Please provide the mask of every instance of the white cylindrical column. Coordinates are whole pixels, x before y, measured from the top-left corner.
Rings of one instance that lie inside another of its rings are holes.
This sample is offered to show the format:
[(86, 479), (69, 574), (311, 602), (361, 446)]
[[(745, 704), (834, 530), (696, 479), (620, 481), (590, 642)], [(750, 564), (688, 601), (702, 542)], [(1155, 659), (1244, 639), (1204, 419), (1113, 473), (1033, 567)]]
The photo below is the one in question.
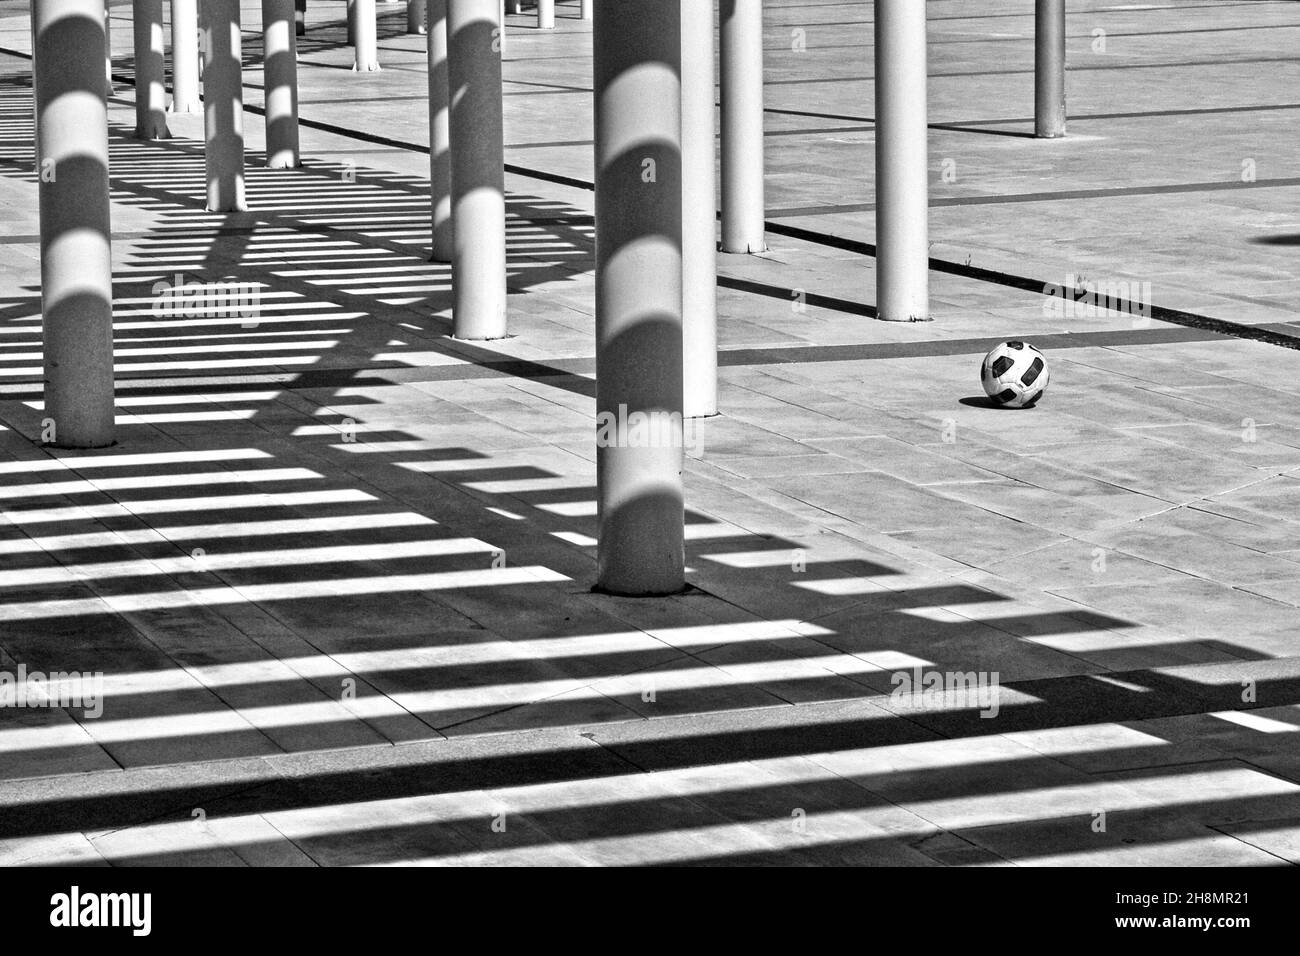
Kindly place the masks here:
[(580, 18), (583, 20), (592, 20), (593, 16), (593, 0), (581, 0), (580, 5)]
[(170, 111), (174, 113), (198, 113), (201, 109), (199, 90), (199, 54), (197, 0), (171, 0), (172, 21), (171, 25), (172, 43), (172, 97)]
[(721, 0), (720, 65), (722, 212), (722, 251), (732, 253), (754, 253), (765, 251), (763, 67), (763, 0)]
[(170, 135), (166, 124), (165, 51), (163, 20), (163, 0), (133, 0), (133, 50), (135, 66), (135, 90), (136, 136), (143, 139), (165, 138)]
[(539, 29), (551, 30), (555, 28), (555, 5), (554, 0), (538, 0), (537, 5), (537, 25)]
[(244, 152), (242, 98), (242, 54), (239, 0), (204, 0), (204, 54), (203, 91), (205, 126), (205, 161), (207, 184), (207, 210), (217, 212), (245, 210)]
[(103, 15), (103, 33), (104, 45), (103, 49), (104, 57), (104, 79), (106, 95), (111, 96), (114, 91), (112, 72), (113, 67), (112, 58), (111, 25), (111, 0), (104, 0)]
[(408, 0), (407, 9), (407, 34), (425, 34), (427, 10), (426, 0)]
[(502, 77), (502, 67), (499, 49), (499, 0), (448, 0), (448, 73), (450, 109), (451, 181), (453, 228), (453, 318), (455, 338), (479, 340), (501, 338), (507, 334), (506, 306), (507, 302)]
[(294, 25), (294, 0), (261, 0), (264, 37), (264, 63), (265, 119), (267, 166), (271, 168), (297, 168), (300, 164), (300, 146), (298, 112), (298, 83), (296, 61), (296, 37)]
[(682, 427), (682, 315), (681, 0), (602, 0), (594, 20), (596, 183), (596, 405), (597, 415), (598, 589), (624, 595), (665, 595), (684, 588), (684, 523)]
[(1035, 102), (1036, 136), (1040, 138), (1060, 138), (1066, 133), (1066, 94), (1065, 90), (1066, 30), (1065, 0), (1036, 0), (1036, 71)]
[(375, 0), (348, 0), (349, 20), (352, 31), (352, 42), (354, 46), (354, 62), (352, 70), (356, 72), (372, 72), (380, 70), (377, 54), (377, 25)]
[(431, 261), (451, 263), (454, 255), (451, 192), (451, 150), (449, 124), (449, 87), (447, 52), (447, 0), (427, 0), (427, 55), (431, 198)]
[(105, 9), (103, 0), (35, 0), (33, 10), (36, 134), (39, 186), (44, 403), (43, 440), (58, 446), (78, 448), (107, 446), (114, 441), (112, 278), (107, 125), (103, 67)]
[(717, 234), (714, 15), (712, 3), (702, 3), (697, 0), (680, 0), (682, 30), (681, 73), (682, 101), (682, 238), (684, 413), (687, 418), (712, 416), (717, 413), (717, 367), (716, 294)]
[(889, 321), (928, 321), (928, 189), (926, 31), (927, 25), (925, 4), (910, 0), (876, 0), (875, 4), (877, 317)]

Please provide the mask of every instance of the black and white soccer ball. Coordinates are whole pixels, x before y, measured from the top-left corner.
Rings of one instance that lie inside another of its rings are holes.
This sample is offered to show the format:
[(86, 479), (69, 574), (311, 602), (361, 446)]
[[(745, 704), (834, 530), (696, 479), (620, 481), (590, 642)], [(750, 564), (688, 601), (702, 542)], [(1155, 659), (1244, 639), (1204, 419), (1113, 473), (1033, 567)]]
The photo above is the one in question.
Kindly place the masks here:
[(987, 354), (981, 366), (981, 381), (986, 394), (998, 405), (1010, 408), (1032, 407), (1041, 397), (1049, 384), (1050, 371), (1044, 356), (1039, 350), (1024, 342), (1012, 340), (998, 345)]

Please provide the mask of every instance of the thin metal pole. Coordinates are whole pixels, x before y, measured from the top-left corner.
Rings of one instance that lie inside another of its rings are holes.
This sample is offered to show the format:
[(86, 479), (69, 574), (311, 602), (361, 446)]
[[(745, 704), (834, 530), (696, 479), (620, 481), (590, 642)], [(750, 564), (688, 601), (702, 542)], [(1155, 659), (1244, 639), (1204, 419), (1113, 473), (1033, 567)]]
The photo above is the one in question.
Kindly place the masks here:
[(264, 65), (266, 150), (267, 166), (271, 168), (297, 168), (300, 164), (300, 149), (294, 0), (261, 0), (264, 37)]
[(682, 206), (684, 413), (688, 418), (713, 416), (717, 411), (716, 263), (717, 259), (716, 133), (714, 27), (714, 5), (693, 0), (680, 0), (682, 29), (681, 72), (682, 104)]
[(682, 357), (681, 0), (602, 0), (594, 20), (596, 185), (596, 362), (598, 549), (597, 588), (624, 595), (664, 595), (684, 587), (684, 513), (682, 471)]
[(203, 81), (205, 126), (205, 162), (207, 182), (207, 210), (217, 212), (245, 210), (244, 151), (242, 97), (242, 56), (239, 0), (204, 0), (204, 28), (205, 32)]
[(1066, 133), (1066, 94), (1065, 90), (1066, 28), (1065, 0), (1037, 0), (1035, 25), (1036, 57), (1035, 116), (1036, 136), (1040, 138), (1060, 138)]
[(380, 70), (377, 52), (377, 28), (375, 0), (348, 0), (354, 48), (354, 62), (352, 70), (356, 72), (372, 72)]
[(104, 0), (36, 0), (33, 9), (34, 58), (39, 184), (44, 401), (43, 440), (61, 447), (102, 447), (113, 443), (114, 435), (112, 280), (107, 121), (103, 68)]
[(202, 109), (199, 94), (199, 57), (197, 0), (172, 0), (172, 97), (170, 111), (174, 113), (197, 113)]
[(427, 24), (428, 105), (430, 134), (431, 226), (431, 261), (449, 263), (453, 261), (454, 253), (451, 195), (451, 158), (447, 47), (447, 0), (427, 0)]
[(929, 319), (928, 282), (928, 215), (926, 23), (925, 4), (910, 0), (875, 0), (876, 148), (877, 317), (889, 321), (924, 321)]
[(133, 46), (135, 81), (136, 136), (143, 139), (158, 139), (170, 136), (166, 122), (165, 57), (163, 19), (163, 0), (133, 0)]
[(765, 229), (763, 106), (763, 0), (722, 0), (720, 32), (722, 152), (722, 251), (730, 253), (756, 253), (766, 250)]
[(448, 0), (448, 56), (453, 234), (453, 333), (456, 338), (481, 340), (501, 338), (507, 334), (506, 306), (507, 302), (502, 79), (502, 64), (499, 49), (499, 0)]

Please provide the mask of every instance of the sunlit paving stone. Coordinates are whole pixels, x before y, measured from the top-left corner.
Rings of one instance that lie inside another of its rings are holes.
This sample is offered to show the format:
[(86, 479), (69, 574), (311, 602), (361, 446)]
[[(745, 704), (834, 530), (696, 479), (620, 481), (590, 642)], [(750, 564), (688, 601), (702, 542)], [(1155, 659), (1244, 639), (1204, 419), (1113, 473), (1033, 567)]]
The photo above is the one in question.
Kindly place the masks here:
[(357, 490), (323, 490), (310, 492), (287, 492), (279, 494), (258, 494), (141, 500), (105, 505), (88, 505), (54, 509), (40, 508), (4, 512), (5, 519), (16, 525), (53, 524), (70, 520), (87, 520), (125, 515), (167, 514), (181, 512), (217, 512), (233, 508), (277, 507), (314, 504), (325, 505), (340, 502), (361, 502), (374, 500), (373, 496)]
[(1259, 732), (1272, 734), (1281, 733), (1294, 733), (1300, 730), (1300, 724), (1290, 723), (1251, 713), (1225, 712), (1220, 712), (1210, 715), (1218, 718)]
[[(367, 545), (356, 544), (317, 548), (279, 549), (266, 552), (205, 553), (199, 558), (190, 555), (97, 565), (70, 565), (60, 569), (77, 577), (100, 581), (119, 577), (128, 578), (189, 572), (195, 570), (196, 563), (205, 571), (235, 570), (254, 567), (262, 563), (280, 564), (288, 562), (295, 566), (374, 560), (417, 558), (492, 552), (494, 547), (484, 542), (466, 539), (443, 540)], [(20, 584), (34, 586), (43, 583), (38, 572), (22, 571), (13, 573), (12, 579), (0, 571), (0, 587), (12, 587)]]
[[(245, 584), (232, 588), (191, 588), (184, 590), (108, 596), (105, 600), (119, 612), (184, 607), (193, 602), (204, 604), (238, 603), (283, 600), (306, 600), (336, 596), (377, 594), (502, 586), (514, 584), (563, 580), (562, 576), (543, 568), (522, 567), (502, 570), (499, 574), (490, 571), (454, 571), (415, 575), (388, 575), (373, 578), (331, 579), (314, 582), (271, 584)], [(0, 619), (25, 619), (94, 613), (98, 606), (96, 601), (40, 601), (8, 603), (0, 607)]]

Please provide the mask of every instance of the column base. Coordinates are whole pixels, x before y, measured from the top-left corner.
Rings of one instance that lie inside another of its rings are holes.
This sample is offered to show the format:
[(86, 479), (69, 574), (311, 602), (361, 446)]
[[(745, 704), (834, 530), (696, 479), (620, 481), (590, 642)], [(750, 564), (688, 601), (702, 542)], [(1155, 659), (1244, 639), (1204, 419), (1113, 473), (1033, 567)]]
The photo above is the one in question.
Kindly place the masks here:
[(624, 598), (658, 598), (674, 596), (692, 592), (696, 590), (690, 583), (683, 583), (680, 587), (670, 590), (656, 591), (630, 591), (608, 588), (598, 584), (592, 586), (591, 593), (606, 596)]
[(137, 127), (133, 134), (135, 138), (148, 141), (169, 139), (173, 137), (165, 123), (159, 128), (149, 128)]
[(38, 447), (45, 448), (63, 450), (94, 450), (115, 447), (119, 443), (115, 440), (104, 444), (74, 444), (52, 443), (38, 443)]
[(898, 316), (887, 315), (878, 313), (876, 317), (878, 321), (902, 323), (923, 323), (933, 321), (933, 317), (928, 315), (924, 316), (904, 315)]

